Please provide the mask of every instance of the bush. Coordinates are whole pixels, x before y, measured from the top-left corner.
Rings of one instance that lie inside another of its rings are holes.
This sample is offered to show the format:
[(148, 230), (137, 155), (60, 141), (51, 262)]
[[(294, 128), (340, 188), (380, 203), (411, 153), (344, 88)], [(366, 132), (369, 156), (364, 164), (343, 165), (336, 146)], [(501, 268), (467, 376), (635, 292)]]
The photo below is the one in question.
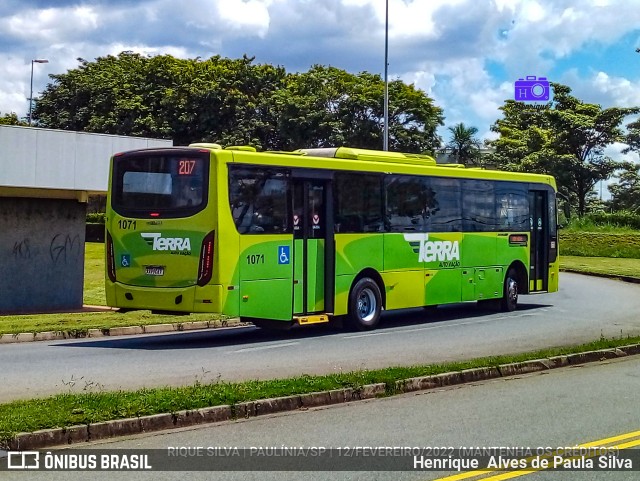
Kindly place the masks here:
[(88, 223), (101, 224), (105, 225), (105, 215), (107, 215), (103, 212), (100, 212), (96, 213), (88, 213), (86, 217), (86, 222)]
[(586, 231), (602, 231), (618, 229), (640, 230), (640, 215), (626, 211), (611, 213), (591, 213), (586, 215), (581, 218), (572, 218), (567, 227), (568, 230)]
[(594, 223), (599, 224), (607, 224), (619, 227), (626, 227), (640, 230), (640, 215), (626, 211), (619, 211), (621, 212), (592, 214), (590, 217), (592, 217)]

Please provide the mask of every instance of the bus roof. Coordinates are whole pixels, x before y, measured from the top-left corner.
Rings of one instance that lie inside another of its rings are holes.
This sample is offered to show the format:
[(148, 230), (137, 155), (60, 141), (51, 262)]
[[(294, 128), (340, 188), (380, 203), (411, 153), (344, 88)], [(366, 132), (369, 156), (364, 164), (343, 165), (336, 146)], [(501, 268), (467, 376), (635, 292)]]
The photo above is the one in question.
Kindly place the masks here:
[(461, 164), (437, 164), (434, 158), (429, 155), (383, 151), (345, 147), (299, 149), (291, 152), (275, 151), (256, 152), (253, 148), (228, 147), (223, 149), (217, 144), (198, 143), (188, 147), (207, 148), (218, 157), (226, 157), (232, 153), (233, 162), (262, 165), (280, 165), (290, 167), (328, 169), (404, 174), (414, 174), (479, 179), (542, 183), (550, 185), (556, 190), (556, 181), (551, 175), (504, 171), (474, 167), (468, 168)]
[(331, 148), (301, 149), (294, 152), (300, 152), (312, 157), (324, 157), (355, 160), (365, 160), (381, 162), (404, 163), (418, 165), (435, 165), (436, 161), (431, 156), (418, 154), (411, 154), (395, 152), (371, 150), (365, 149), (358, 149), (347, 147)]

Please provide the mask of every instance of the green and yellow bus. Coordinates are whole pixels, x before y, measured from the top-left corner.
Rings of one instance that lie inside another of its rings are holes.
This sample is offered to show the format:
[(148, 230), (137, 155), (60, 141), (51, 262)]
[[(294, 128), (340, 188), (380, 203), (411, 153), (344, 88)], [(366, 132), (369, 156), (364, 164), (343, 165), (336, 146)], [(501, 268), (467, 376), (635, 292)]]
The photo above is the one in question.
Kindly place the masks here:
[(513, 311), (521, 294), (558, 291), (558, 253), (555, 180), (550, 176), (504, 172), (438, 164), (429, 156), (347, 148), (302, 149), (294, 152), (258, 152), (246, 146), (222, 148), (216, 144), (193, 144), (188, 147), (137, 150), (113, 155), (107, 204), (106, 245), (106, 304), (117, 308), (183, 312), (212, 312), (238, 317), (262, 327), (280, 327), (343, 320), (355, 329), (370, 330), (378, 324), (381, 311), (475, 301)]

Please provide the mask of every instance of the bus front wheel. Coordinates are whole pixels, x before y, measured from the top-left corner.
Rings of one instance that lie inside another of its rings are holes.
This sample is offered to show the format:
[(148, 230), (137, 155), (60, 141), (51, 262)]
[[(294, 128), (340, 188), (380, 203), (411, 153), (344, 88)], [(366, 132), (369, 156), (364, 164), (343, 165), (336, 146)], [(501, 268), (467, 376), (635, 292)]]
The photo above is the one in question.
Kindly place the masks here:
[(503, 297), (501, 301), (501, 307), (502, 311), (511, 312), (517, 309), (518, 293), (517, 272), (513, 269), (509, 269), (505, 278), (504, 285), (503, 293)]
[(382, 297), (377, 283), (372, 278), (364, 277), (357, 282), (353, 287), (349, 295), (348, 314), (346, 319), (349, 327), (361, 331), (370, 330), (376, 327), (379, 322), (382, 306)]

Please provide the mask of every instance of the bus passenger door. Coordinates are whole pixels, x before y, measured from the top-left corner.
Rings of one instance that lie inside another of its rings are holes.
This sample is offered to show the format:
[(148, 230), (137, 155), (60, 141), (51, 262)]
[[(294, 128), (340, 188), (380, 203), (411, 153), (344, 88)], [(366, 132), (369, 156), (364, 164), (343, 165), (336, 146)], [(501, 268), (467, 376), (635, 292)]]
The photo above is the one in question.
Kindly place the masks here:
[(535, 190), (529, 191), (530, 219), (530, 292), (541, 291), (548, 291), (548, 286), (549, 246), (550, 246), (548, 198), (547, 191)]
[(293, 179), (293, 216), (294, 252), (293, 309), (294, 315), (301, 315), (330, 312), (333, 310), (334, 261), (333, 216), (331, 196), (331, 186), (328, 180), (321, 179)]

